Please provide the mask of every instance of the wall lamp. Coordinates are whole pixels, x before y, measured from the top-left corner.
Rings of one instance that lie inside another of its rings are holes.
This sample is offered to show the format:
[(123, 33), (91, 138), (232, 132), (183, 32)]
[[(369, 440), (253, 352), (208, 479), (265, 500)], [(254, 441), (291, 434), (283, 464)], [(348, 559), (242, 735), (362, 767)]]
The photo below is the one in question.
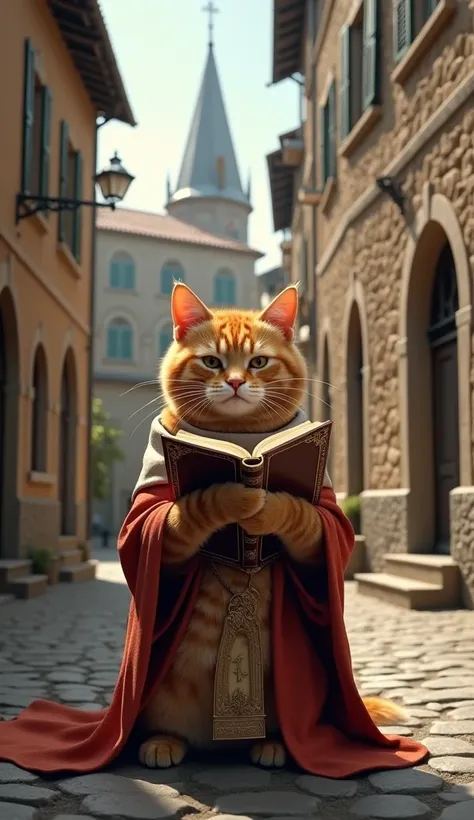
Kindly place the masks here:
[(33, 195), (23, 192), (16, 195), (16, 225), (21, 220), (39, 212), (51, 211), (55, 212), (66, 211), (75, 211), (82, 206), (90, 206), (107, 207), (114, 210), (117, 203), (123, 200), (134, 178), (123, 166), (116, 152), (110, 160), (110, 164), (94, 177), (95, 183), (99, 185), (104, 201), (71, 199), (66, 197), (53, 197), (38, 195)]
[(405, 215), (405, 197), (400, 184), (393, 177), (387, 176), (376, 178), (376, 184), (381, 191), (389, 196), (399, 209), (402, 215)]

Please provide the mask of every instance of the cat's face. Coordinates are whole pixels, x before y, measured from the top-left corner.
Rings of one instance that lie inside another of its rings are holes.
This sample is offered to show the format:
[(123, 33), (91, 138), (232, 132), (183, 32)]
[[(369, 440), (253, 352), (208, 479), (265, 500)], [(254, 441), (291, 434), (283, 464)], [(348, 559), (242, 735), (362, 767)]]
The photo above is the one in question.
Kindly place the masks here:
[(173, 415), (201, 428), (229, 430), (252, 431), (278, 429), (293, 418), (300, 404), (306, 385), (306, 368), (304, 360), (292, 340), (297, 308), (297, 293), (294, 287), (287, 288), (263, 311), (216, 310), (211, 312), (186, 285), (179, 284), (174, 287), (172, 298), (172, 313), (176, 338), (164, 358), (161, 369), (161, 381), (167, 404)]

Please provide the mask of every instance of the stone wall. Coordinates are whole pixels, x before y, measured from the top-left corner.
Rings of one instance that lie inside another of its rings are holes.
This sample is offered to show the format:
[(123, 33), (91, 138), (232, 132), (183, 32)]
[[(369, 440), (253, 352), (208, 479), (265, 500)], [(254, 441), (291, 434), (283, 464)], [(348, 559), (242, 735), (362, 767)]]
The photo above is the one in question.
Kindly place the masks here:
[(402, 489), (383, 492), (371, 491), (364, 491), (361, 496), (361, 511), (362, 531), (366, 534), (365, 543), (365, 548), (367, 567), (370, 571), (380, 572), (384, 570), (384, 556), (388, 553), (403, 553), (408, 551), (408, 514), (409, 490)]
[(39, 548), (48, 548), (55, 550), (58, 544), (60, 512), (60, 503), (56, 500), (40, 498), (36, 499), (22, 498), (20, 502), (20, 528), (19, 539), (20, 557), (26, 557), (29, 550)]
[(451, 553), (454, 560), (459, 564), (463, 578), (463, 592), (464, 604), (470, 608), (474, 608), (474, 487), (459, 487), (452, 491), (450, 495), (451, 541)]

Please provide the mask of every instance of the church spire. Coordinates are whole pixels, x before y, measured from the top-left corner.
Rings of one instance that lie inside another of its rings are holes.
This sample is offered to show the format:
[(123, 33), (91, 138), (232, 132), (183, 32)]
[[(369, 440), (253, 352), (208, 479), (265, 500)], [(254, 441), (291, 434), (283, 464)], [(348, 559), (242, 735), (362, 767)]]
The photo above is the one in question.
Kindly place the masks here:
[(219, 198), (247, 206), (249, 211), (252, 209), (242, 186), (214, 55), (214, 27), (213, 16), (219, 11), (210, 0), (203, 10), (209, 14), (208, 24), (209, 48), (204, 72), (192, 119), (182, 162), (176, 190), (169, 200), (169, 205), (186, 199), (207, 198)]
[(213, 4), (212, 0), (209, 0), (206, 6), (202, 7), (202, 11), (208, 13), (208, 44), (210, 50), (213, 46), (213, 33), (214, 27), (213, 18), (214, 14), (219, 13), (219, 9)]

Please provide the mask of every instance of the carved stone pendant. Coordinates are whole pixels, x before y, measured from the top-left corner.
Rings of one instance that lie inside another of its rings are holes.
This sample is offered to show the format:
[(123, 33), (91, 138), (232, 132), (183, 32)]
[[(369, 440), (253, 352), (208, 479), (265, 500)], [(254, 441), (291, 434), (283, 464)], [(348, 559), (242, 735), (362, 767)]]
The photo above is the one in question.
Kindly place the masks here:
[(265, 738), (264, 686), (263, 663), (260, 630), (257, 615), (258, 591), (250, 587), (243, 591), (233, 595), (230, 601), (219, 648), (215, 674), (213, 736), (213, 740), (236, 740)]

